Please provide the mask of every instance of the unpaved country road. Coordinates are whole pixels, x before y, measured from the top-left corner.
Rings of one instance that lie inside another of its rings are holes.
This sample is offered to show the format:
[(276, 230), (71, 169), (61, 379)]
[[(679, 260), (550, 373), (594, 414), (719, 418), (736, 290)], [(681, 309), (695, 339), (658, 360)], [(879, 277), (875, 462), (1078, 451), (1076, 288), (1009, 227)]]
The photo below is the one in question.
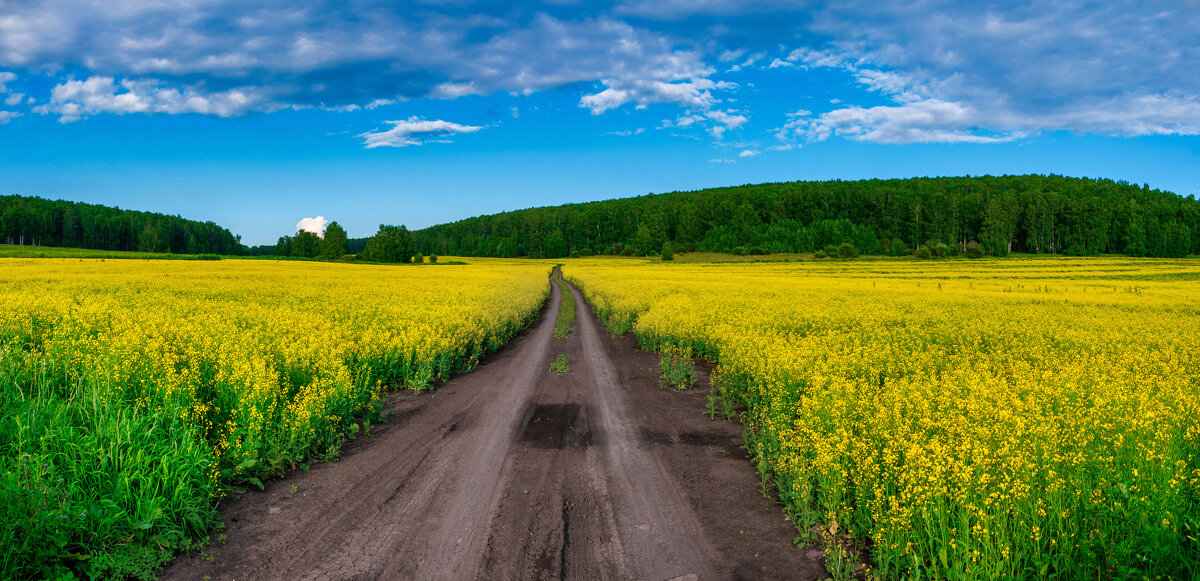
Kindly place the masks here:
[[(657, 389), (656, 356), (638, 351), (631, 338), (611, 339), (574, 288), (566, 300), (576, 300), (577, 321), (566, 341), (552, 338), (561, 295), (555, 284), (536, 327), (482, 363), (476, 371), (452, 379), (432, 394), (396, 393), (387, 402), (396, 412), (371, 435), (347, 444), (341, 461), (319, 465), (222, 504), (226, 538), (200, 553), (182, 557), (162, 572), (165, 579), (632, 579), (812, 579), (825, 577), (814, 553), (790, 546), (796, 531), (773, 503), (758, 494), (756, 475), (742, 452), (739, 424), (706, 420), (701, 413), (706, 390), (681, 393)], [(569, 356), (570, 373), (551, 373), (548, 364), (562, 352)], [(707, 372), (699, 368), (702, 387), (707, 389)]]

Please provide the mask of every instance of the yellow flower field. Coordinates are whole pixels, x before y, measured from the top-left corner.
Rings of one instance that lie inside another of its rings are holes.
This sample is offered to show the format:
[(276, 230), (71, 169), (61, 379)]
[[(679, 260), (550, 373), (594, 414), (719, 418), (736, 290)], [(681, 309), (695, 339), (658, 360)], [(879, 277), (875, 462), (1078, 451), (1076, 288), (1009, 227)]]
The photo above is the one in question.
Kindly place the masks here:
[(335, 457), (342, 442), (360, 430), (355, 420), (379, 421), (384, 388), (419, 387), (467, 369), (534, 320), (548, 292), (549, 264), (472, 258), (469, 266), (372, 266), (301, 262), (0, 259), (0, 511), (6, 526), (0, 532), (0, 577), (28, 576), (55, 570), (116, 576), (145, 570), (210, 527), (217, 498), (231, 487), (255, 485), (311, 458)]
[(748, 446), (765, 480), (771, 483), (802, 531), (826, 541), (831, 559), (846, 545), (866, 550), (873, 573), (885, 578), (995, 579), (1000, 578), (1200, 578), (1200, 264), (1185, 260), (1071, 259), (685, 264), (599, 258), (570, 261), (564, 269), (614, 331), (634, 331), (645, 348), (682, 347), (718, 363), (712, 406), (719, 412), (725, 402), (743, 405)]

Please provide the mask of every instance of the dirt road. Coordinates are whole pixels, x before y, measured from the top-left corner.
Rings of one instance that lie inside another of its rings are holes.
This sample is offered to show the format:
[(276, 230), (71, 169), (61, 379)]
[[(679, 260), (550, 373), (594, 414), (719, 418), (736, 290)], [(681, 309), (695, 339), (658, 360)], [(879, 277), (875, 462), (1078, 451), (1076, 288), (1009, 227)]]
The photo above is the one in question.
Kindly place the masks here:
[[(551, 337), (561, 296), (554, 284), (538, 325), (469, 373), (453, 379), (431, 394), (397, 393), (388, 399), (395, 413), (369, 437), (350, 442), (339, 462), (319, 465), (222, 504), (227, 537), (201, 553), (182, 557), (162, 573), (165, 579), (650, 579), (808, 579), (824, 577), (821, 565), (790, 545), (796, 531), (773, 503), (758, 494), (756, 477), (741, 448), (740, 425), (703, 418), (704, 390), (680, 393), (657, 389), (657, 357), (637, 350), (631, 338), (611, 339), (575, 289), (565, 300), (576, 300), (578, 316), (573, 332), (563, 341)], [(549, 372), (551, 359), (567, 353), (572, 368), (565, 374)], [(707, 373), (700, 369), (702, 387), (707, 387)]]

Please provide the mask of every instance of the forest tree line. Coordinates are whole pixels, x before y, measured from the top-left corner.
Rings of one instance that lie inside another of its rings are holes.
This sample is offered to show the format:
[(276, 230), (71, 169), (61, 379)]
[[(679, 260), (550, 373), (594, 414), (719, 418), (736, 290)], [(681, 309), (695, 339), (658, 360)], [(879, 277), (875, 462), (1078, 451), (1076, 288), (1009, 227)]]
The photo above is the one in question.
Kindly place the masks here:
[(1200, 204), (1194, 198), (1119, 181), (1046, 175), (1029, 175), (776, 183), (709, 189), (515, 211), (466, 219), (412, 232), (415, 251), (442, 255), (551, 258), (591, 254), (649, 255), (659, 253), (667, 241), (677, 249), (748, 254), (813, 251), (849, 243), (860, 253), (902, 255), (920, 248), (945, 246), (963, 253), (973, 241), (988, 255), (1006, 255), (1011, 252), (1092, 255), (1108, 253), (1136, 256), (1179, 257), (1200, 253)]
[(242, 254), (245, 249), (238, 236), (212, 222), (202, 222), (156, 213), (120, 209), (107, 206), (23, 196), (0, 196), (0, 241), (8, 244), (82, 248), (104, 250), (188, 254)]

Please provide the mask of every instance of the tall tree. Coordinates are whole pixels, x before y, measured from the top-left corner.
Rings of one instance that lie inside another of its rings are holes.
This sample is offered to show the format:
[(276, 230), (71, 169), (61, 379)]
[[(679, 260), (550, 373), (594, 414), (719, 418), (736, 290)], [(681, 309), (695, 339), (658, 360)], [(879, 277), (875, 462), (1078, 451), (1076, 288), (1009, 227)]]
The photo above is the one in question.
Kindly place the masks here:
[(393, 263), (410, 263), (412, 256), (412, 246), (409, 232), (405, 226), (393, 226), (381, 224), (377, 233), (368, 240), (362, 255), (363, 259), (374, 262)]
[(346, 231), (335, 220), (326, 226), (320, 256), (327, 260), (336, 260), (349, 253), (348, 241)]

